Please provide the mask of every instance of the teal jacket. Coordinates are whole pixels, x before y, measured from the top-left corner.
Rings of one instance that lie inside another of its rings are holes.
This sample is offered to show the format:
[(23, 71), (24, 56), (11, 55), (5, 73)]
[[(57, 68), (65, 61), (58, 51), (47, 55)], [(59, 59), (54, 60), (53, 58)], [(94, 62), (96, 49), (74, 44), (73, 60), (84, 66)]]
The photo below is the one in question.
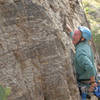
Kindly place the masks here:
[[(94, 64), (94, 58), (92, 50), (89, 44), (88, 45), (88, 41), (83, 41), (85, 42), (80, 42), (79, 44), (75, 46), (76, 51), (75, 55), (74, 59), (75, 57), (74, 61), (76, 72), (76, 74), (77, 80), (90, 79), (91, 76), (96, 76), (96, 68)], [(73, 34), (74, 33), (71, 33), (71, 38)]]

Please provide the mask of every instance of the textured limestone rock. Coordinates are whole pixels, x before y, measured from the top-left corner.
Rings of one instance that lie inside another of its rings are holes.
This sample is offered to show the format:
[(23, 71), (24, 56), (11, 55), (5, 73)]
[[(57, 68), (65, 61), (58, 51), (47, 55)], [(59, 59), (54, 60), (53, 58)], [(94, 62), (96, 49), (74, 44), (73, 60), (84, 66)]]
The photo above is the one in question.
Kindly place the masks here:
[(73, 73), (73, 69), (72, 65), (73, 63), (72, 59), (73, 57), (74, 47), (72, 44), (71, 40), (67, 34), (65, 29), (66, 23), (69, 24), (74, 30), (78, 25), (83, 24), (81, 25), (86, 24), (84, 20), (84, 15), (81, 10), (79, 4), (77, 0), (0, 0), (0, 83), (5, 86), (9, 86), (12, 88), (12, 92), (11, 96), (9, 96), (8, 100), (80, 100), (79, 98), (79, 94), (75, 79)]

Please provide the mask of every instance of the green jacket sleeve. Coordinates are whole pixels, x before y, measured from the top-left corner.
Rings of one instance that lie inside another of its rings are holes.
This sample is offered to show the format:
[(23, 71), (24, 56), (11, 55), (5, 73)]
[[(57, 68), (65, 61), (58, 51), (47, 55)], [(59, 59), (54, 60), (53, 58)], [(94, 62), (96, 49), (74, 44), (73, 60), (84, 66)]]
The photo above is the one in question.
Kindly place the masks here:
[(86, 55), (82, 54), (80, 55), (79, 55), (77, 59), (77, 63), (78, 63), (81, 68), (82, 66), (83, 71), (84, 69), (85, 71), (88, 75), (88, 77), (95, 76), (95, 72), (93, 67), (94, 67), (92, 63), (88, 57)]
[(70, 34), (71, 40), (74, 33), (72, 32), (70, 32)]

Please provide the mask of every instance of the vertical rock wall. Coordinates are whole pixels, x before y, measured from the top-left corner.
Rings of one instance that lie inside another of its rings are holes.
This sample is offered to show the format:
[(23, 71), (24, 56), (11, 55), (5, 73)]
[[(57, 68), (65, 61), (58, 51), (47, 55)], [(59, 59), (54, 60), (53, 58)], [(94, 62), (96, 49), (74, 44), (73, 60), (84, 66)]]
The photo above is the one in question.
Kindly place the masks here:
[(83, 24), (81, 25), (86, 24), (85, 21), (84, 16), (77, 0), (0, 0), (0, 83), (4, 86), (9, 86), (13, 89), (12, 90), (11, 96), (9, 96), (8, 100), (80, 100), (79, 98), (79, 94), (75, 79), (73, 73), (72, 61), (74, 49), (74, 45), (73, 47), (70, 37), (65, 33), (67, 33), (65, 28), (68, 23), (74, 30), (78, 25)]

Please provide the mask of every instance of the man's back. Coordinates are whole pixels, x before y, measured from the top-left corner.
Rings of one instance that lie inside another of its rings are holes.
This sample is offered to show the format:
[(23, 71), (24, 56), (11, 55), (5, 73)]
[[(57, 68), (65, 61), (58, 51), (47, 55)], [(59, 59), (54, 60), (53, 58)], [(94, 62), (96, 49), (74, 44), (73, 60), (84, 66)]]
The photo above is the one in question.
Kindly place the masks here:
[(86, 41), (79, 43), (76, 47), (75, 62), (75, 66), (78, 80), (85, 79), (90, 79), (91, 76), (95, 75), (96, 77), (96, 69), (94, 63), (94, 59), (92, 51), (90, 46), (89, 46), (87, 41)]

